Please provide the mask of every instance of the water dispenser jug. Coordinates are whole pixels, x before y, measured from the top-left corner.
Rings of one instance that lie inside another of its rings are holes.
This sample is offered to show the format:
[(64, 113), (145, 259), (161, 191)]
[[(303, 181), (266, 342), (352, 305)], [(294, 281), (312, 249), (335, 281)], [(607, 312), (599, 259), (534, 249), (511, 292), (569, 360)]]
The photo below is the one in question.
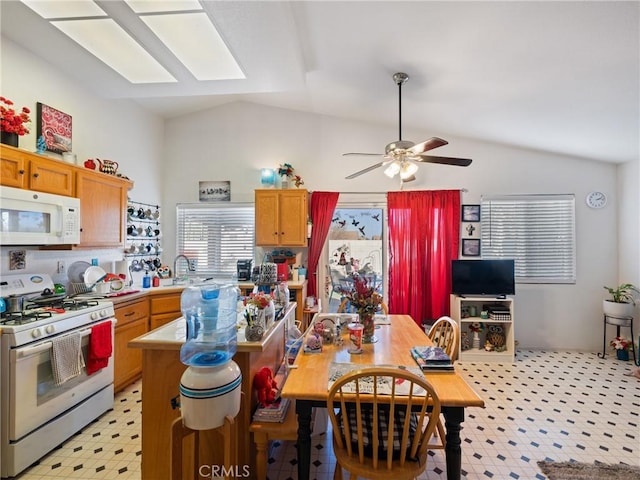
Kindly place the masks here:
[(236, 333), (237, 329), (237, 302), (238, 290), (233, 286), (222, 286), (211, 282), (186, 288), (181, 294), (181, 310), (186, 322), (187, 341), (181, 348), (180, 359), (182, 363), (192, 366), (215, 366), (225, 363), (233, 357), (237, 349)]
[(240, 409), (242, 375), (239, 367), (232, 359), (237, 349), (236, 330), (237, 316), (236, 309), (238, 293), (236, 287), (205, 283), (189, 287), (181, 294), (181, 309), (186, 322), (187, 338), (180, 351), (180, 360), (189, 367), (182, 375), (179, 388), (182, 415), (185, 426), (195, 430), (202, 430), (216, 428), (222, 425), (226, 415), (235, 417)]

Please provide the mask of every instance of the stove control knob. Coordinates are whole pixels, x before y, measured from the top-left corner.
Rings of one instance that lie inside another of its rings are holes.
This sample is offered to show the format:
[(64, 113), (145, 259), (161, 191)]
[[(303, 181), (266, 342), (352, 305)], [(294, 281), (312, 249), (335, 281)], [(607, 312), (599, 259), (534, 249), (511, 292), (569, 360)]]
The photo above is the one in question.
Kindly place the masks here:
[(90, 318), (93, 320), (95, 320), (99, 319), (99, 315), (98, 312), (93, 312), (90, 314)]
[(41, 333), (40, 329), (36, 328), (37, 329), (32, 330), (31, 334), (33, 338), (37, 338), (41, 336), (42, 333)]
[(99, 313), (101, 318), (105, 318), (108, 314), (109, 313), (105, 310), (101, 310)]
[(45, 330), (47, 334), (51, 334), (55, 332), (55, 328), (54, 325), (49, 325), (45, 327)]

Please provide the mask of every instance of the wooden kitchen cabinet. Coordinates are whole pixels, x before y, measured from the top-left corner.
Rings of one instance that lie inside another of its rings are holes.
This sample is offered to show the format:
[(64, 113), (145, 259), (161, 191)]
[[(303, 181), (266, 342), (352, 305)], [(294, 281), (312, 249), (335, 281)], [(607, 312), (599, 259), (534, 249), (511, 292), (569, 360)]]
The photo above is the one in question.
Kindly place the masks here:
[(3, 144), (0, 148), (0, 185), (80, 198), (81, 204), (81, 239), (78, 247), (87, 248), (101, 248), (124, 247), (126, 231), (125, 217), (128, 190), (134, 185), (129, 180), (95, 171)]
[(180, 307), (181, 297), (181, 292), (171, 293), (155, 295), (150, 296), (150, 330), (153, 330), (182, 316)]
[(0, 184), (8, 186), (61, 195), (74, 196), (74, 176), (75, 166), (61, 161), (44, 157), (40, 155), (9, 146), (3, 145), (0, 152), (1, 170)]
[(129, 301), (118, 303), (114, 305), (117, 322), (115, 327), (114, 340), (114, 391), (119, 391), (141, 377), (142, 371), (142, 352), (138, 349), (128, 347), (129, 341), (148, 332), (149, 306), (147, 297), (143, 297)]
[(125, 179), (84, 169), (76, 172), (76, 196), (81, 200), (81, 226), (80, 247), (95, 247), (99, 248), (124, 246), (126, 234), (125, 215), (127, 204), (127, 193), (133, 184)]
[(303, 189), (279, 190), (269, 189), (271, 190), (255, 190), (255, 224), (256, 246), (274, 246), (303, 247), (307, 246), (307, 207), (308, 191)]

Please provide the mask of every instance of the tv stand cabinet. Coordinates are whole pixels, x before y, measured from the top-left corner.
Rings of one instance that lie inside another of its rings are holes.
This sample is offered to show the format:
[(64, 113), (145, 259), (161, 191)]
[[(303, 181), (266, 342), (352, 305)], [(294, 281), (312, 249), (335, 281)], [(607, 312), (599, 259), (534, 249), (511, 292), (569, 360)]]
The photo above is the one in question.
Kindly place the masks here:
[[(457, 322), (460, 328), (460, 341), (458, 347), (458, 360), (468, 362), (482, 362), (511, 363), (515, 362), (514, 299), (509, 297), (501, 298), (493, 296), (462, 296), (451, 294), (450, 299), (450, 310), (451, 318)], [(502, 351), (487, 351), (484, 346), (492, 329), (492, 327), (502, 327), (506, 349)], [(469, 327), (474, 323), (481, 323), (484, 328), (479, 334), (479, 348), (473, 348), (473, 332)], [(481, 312), (487, 308), (493, 309), (506, 313), (491, 316), (495, 318), (480, 318)], [(463, 350), (463, 337), (466, 334), (470, 348)]]

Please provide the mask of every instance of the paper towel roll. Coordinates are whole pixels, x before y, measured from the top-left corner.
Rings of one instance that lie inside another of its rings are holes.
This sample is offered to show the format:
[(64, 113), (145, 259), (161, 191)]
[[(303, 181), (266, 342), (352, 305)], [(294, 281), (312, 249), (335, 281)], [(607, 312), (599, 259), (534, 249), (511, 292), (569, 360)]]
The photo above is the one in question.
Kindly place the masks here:
[(124, 274), (125, 276), (125, 283), (129, 280), (129, 276), (128, 263), (125, 259), (120, 261), (116, 261), (115, 264), (115, 272), (118, 276)]

